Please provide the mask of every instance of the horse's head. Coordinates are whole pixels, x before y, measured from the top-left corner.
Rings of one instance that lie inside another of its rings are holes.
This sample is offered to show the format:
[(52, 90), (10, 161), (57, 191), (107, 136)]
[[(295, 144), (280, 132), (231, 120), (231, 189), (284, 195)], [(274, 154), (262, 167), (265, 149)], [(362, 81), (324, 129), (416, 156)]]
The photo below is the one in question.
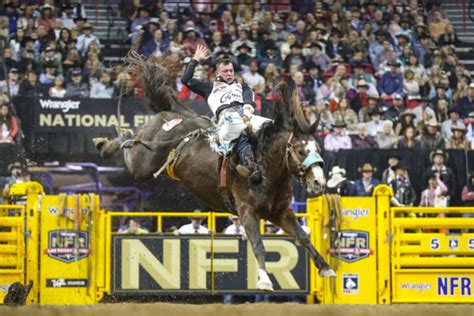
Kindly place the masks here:
[(290, 100), (287, 98), (291, 105), (292, 128), (287, 143), (287, 151), (288, 165), (291, 169), (293, 174), (297, 175), (300, 181), (306, 188), (309, 193), (318, 195), (323, 193), (326, 185), (326, 179), (323, 170), (324, 162), (320, 155), (321, 149), (314, 136), (316, 130), (320, 119), (320, 114), (314, 123), (310, 125), (304, 114), (302, 106), (298, 96), (295, 92)]
[(323, 168), (324, 162), (320, 155), (320, 146), (311, 134), (296, 133), (294, 132), (290, 134), (287, 143), (287, 164), (292, 173), (297, 176), (300, 181), (306, 188), (309, 193), (318, 195), (323, 193), (326, 185), (326, 179), (323, 172)]

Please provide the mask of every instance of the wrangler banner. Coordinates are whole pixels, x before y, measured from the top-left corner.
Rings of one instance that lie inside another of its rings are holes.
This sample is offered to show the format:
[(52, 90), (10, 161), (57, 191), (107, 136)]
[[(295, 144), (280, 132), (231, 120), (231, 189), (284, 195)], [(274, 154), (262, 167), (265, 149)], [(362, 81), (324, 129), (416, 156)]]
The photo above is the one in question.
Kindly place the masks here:
[[(134, 236), (114, 235), (112, 241), (112, 294), (136, 295), (142, 293), (150, 295), (171, 294), (211, 294), (240, 293), (244, 294), (255, 293), (258, 275), (258, 265), (250, 245), (236, 236), (162, 236), (158, 235), (140, 236)], [(302, 247), (297, 247), (291, 238), (280, 236), (263, 238), (267, 252), (266, 261), (269, 275), (274, 285), (276, 294), (309, 294), (309, 259)]]
[(37, 99), (21, 98), (17, 98), (14, 103), (18, 109), (18, 113), (23, 120), (28, 113), (28, 121), (33, 123), (32, 127), (35, 131), (42, 132), (71, 133), (69, 132), (83, 132), (89, 129), (93, 129), (98, 133), (109, 133), (111, 128), (120, 126), (124, 128), (130, 128), (134, 129), (144, 124), (153, 114), (144, 105), (142, 101), (131, 99), (124, 99), (122, 103), (121, 116), (117, 115), (117, 104), (118, 100), (114, 99), (61, 99), (41, 98)]

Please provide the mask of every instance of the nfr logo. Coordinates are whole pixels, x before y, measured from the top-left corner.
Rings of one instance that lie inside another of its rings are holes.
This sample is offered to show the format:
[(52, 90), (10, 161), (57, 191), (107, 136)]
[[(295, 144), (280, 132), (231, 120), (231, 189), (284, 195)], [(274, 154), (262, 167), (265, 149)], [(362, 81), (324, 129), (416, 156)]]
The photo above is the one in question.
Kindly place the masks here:
[(57, 230), (49, 232), (49, 236), (48, 247), (44, 252), (50, 257), (61, 261), (66, 263), (70, 263), (79, 260), (88, 256), (89, 252), (88, 246), (89, 244), (89, 237), (88, 232), (67, 230)]
[(362, 231), (347, 231), (341, 231), (338, 239), (336, 245), (338, 247), (330, 249), (330, 252), (332, 256), (340, 260), (350, 263), (366, 258), (372, 253), (369, 247), (369, 233)]
[(463, 296), (472, 296), (472, 281), (470, 277), (460, 277), (454, 276), (452, 277), (438, 277), (437, 281), (438, 289), (438, 296), (454, 296), (458, 295)]

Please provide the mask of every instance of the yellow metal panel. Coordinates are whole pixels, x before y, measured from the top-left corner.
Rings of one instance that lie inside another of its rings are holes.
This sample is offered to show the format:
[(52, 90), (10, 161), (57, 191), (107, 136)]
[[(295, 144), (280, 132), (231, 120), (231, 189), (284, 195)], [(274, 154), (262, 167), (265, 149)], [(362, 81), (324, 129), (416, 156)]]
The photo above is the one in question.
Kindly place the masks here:
[(41, 289), (40, 304), (96, 304), (95, 279), (89, 257), (94, 254), (90, 250), (93, 243), (91, 237), (93, 236), (90, 225), (90, 216), (95, 210), (90, 200), (94, 196), (88, 195), (72, 195), (68, 196), (61, 195), (57, 196), (44, 196), (42, 203), (41, 226), (41, 260), (40, 283)]
[(400, 267), (422, 267), (426, 268), (437, 267), (448, 267), (452, 268), (469, 267), (474, 267), (474, 257), (402, 257), (400, 260)]
[(6, 245), (0, 244), (0, 254), (13, 254), (17, 253), (19, 249), (17, 245)]
[(453, 270), (443, 269), (413, 269), (402, 271), (395, 271), (393, 282), (393, 303), (418, 303), (422, 302), (439, 303), (474, 303), (474, 271), (471, 269), (457, 269)]
[(392, 223), (401, 227), (401, 228), (424, 229), (446, 228), (453, 229), (461, 229), (474, 228), (473, 220), (469, 218), (407, 218), (395, 218)]
[(6, 242), (13, 241), (17, 240), (18, 236), (17, 233), (11, 232), (1, 232), (0, 235), (0, 242)]
[(0, 256), (0, 266), (5, 267), (14, 267), (18, 266), (18, 261), (16, 255), (10, 255), (2, 254), (2, 256)]
[[(341, 199), (340, 203), (341, 209), (341, 237), (339, 240), (339, 247), (335, 247), (326, 243), (326, 249), (333, 253), (330, 259), (330, 264), (335, 269), (337, 276), (334, 278), (324, 280), (324, 303), (343, 304), (377, 304), (377, 257), (376, 208), (375, 199), (371, 197), (354, 197)], [(327, 242), (329, 242), (328, 235), (331, 231), (325, 231)]]

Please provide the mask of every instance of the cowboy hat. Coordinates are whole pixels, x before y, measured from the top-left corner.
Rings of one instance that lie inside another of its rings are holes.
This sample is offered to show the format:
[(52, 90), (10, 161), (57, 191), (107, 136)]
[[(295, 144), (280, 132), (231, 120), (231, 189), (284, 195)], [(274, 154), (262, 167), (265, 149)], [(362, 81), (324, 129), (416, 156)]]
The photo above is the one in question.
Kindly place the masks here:
[(331, 177), (337, 174), (339, 174), (343, 176), (347, 175), (346, 174), (346, 170), (345, 169), (340, 167), (336, 165), (336, 166), (333, 167), (329, 173), (330, 178)]
[(460, 131), (464, 133), (468, 132), (467, 131), (465, 126), (463, 125), (465, 124), (456, 124), (451, 127), (451, 129), (453, 132), (456, 131)]
[(342, 182), (348, 179), (344, 177), (346, 173), (345, 169), (338, 167), (340, 166), (334, 166), (329, 174), (331, 178), (328, 180), (327, 185), (329, 188), (333, 188), (335, 187)]
[(314, 42), (310, 44), (309, 48), (318, 48), (319, 50), (323, 50), (323, 48), (321, 44), (317, 42)]
[(429, 156), (431, 162), (433, 162), (434, 157), (438, 155), (440, 155), (444, 157), (444, 161), (447, 161), (449, 157), (448, 153), (447, 153), (440, 149), (435, 149), (437, 150), (432, 151)]
[(203, 213), (200, 211), (202, 210), (197, 209), (193, 211), (193, 216), (190, 216), (189, 219), (198, 219), (202, 220), (206, 217), (199, 214)]
[(413, 118), (417, 116), (416, 115), (415, 112), (414, 114), (412, 110), (408, 109), (406, 110), (400, 114), (400, 117), (404, 118), (402, 117), (407, 116), (412, 116)]
[(360, 173), (365, 172), (376, 172), (377, 170), (377, 168), (376, 168), (369, 163), (365, 163), (361, 166), (363, 167), (359, 167), (358, 170)]
[(245, 43), (243, 43), (237, 47), (237, 50), (239, 50), (243, 48), (244, 48), (250, 51), (251, 49), (252, 48)]
[(86, 22), (83, 26), (82, 28), (83, 30), (88, 29), (93, 30), (93, 27), (90, 23)]
[(193, 26), (188, 26), (185, 30), (184, 34), (185, 33), (192, 32), (195, 32), (195, 27)]
[(19, 169), (23, 169), (24, 167), (24, 165), (20, 162), (15, 162), (11, 164), (8, 167), (8, 172), (11, 173), (11, 172), (14, 168)]
[(361, 86), (369, 87), (369, 84), (363, 79), (361, 80), (359, 80), (357, 84), (357, 87), (363, 87)]
[(369, 94), (368, 99), (379, 100), (380, 100), (380, 97), (378, 93), (377, 92), (373, 92)]
[(439, 124), (437, 120), (433, 118), (434, 119), (430, 119), (426, 124), (427, 127), (432, 127), (439, 128), (440, 125)]
[(345, 122), (344, 121), (336, 120), (332, 125), (333, 128), (342, 128), (347, 126)]
[(381, 115), (381, 112), (379, 108), (377, 107), (373, 108), (373, 109), (368, 111), (368, 115), (370, 116), (377, 115)]
[(388, 62), (387, 63), (388, 66), (400, 67), (402, 65), (397, 61), (390, 61)]

